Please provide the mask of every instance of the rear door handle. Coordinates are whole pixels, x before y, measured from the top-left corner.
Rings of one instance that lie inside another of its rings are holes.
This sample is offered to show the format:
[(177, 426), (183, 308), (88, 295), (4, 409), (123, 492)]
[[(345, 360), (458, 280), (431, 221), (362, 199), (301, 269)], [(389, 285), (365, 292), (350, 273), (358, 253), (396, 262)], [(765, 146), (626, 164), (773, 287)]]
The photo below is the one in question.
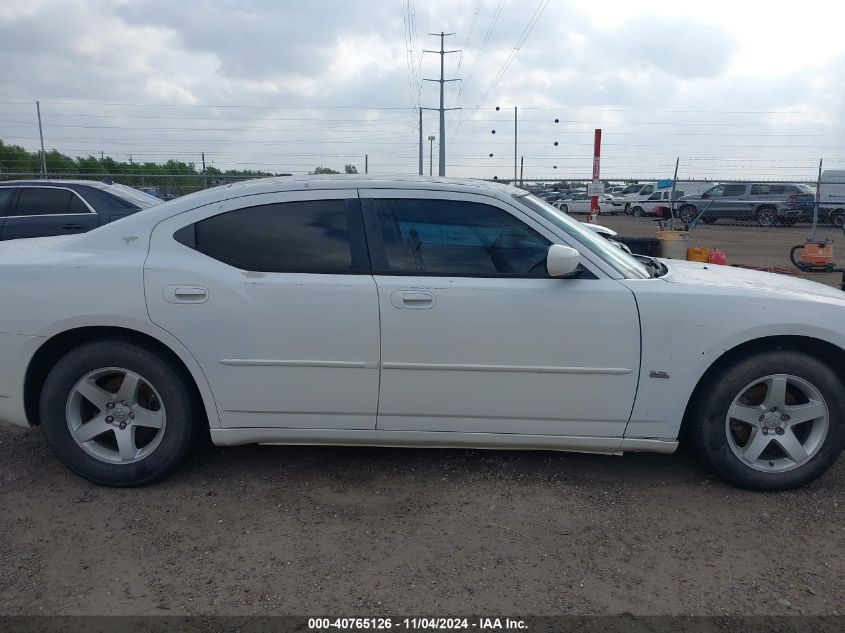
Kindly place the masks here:
[(208, 289), (200, 286), (191, 286), (172, 285), (164, 287), (164, 298), (167, 303), (205, 303), (208, 299)]
[(83, 225), (79, 224), (65, 224), (60, 227), (64, 230), (79, 230), (85, 228)]
[(391, 304), (395, 307), (401, 309), (429, 309), (434, 306), (435, 298), (433, 294), (428, 292), (405, 290), (398, 290), (391, 293)]

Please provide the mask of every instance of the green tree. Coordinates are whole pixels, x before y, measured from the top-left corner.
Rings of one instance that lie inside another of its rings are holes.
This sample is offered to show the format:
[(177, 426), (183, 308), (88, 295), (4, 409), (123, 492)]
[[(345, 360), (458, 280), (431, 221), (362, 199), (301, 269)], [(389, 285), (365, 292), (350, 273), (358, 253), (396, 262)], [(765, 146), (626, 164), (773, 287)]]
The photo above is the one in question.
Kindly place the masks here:
[(358, 172), (357, 167), (353, 164), (346, 164), (344, 168), (346, 174), (358, 174)]
[(340, 172), (327, 167), (317, 166), (312, 173), (317, 175), (324, 174), (339, 174)]

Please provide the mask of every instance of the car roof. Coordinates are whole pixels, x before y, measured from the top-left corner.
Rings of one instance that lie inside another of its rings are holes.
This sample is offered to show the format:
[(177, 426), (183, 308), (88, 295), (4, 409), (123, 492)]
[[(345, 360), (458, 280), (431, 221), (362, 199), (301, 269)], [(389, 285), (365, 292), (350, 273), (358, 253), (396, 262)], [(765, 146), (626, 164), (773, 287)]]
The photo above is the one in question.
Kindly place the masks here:
[(86, 186), (104, 190), (108, 190), (111, 184), (95, 180), (47, 179), (38, 179), (36, 180), (18, 180), (0, 181), (0, 186), (68, 186), (72, 188), (80, 186)]
[[(116, 222), (100, 227), (96, 232), (100, 238), (113, 231), (126, 235), (150, 230), (157, 222), (190, 210), (228, 200), (263, 194), (282, 193), (288, 191), (313, 191), (339, 189), (384, 189), (441, 191), (455, 193), (468, 193), (504, 199), (525, 195), (529, 192), (507, 184), (480, 180), (402, 175), (386, 176), (353, 175), (327, 175), (283, 176), (246, 180), (198, 191), (138, 212)], [(81, 234), (80, 241), (85, 241), (88, 234)]]
[(522, 190), (507, 184), (489, 181), (463, 178), (454, 178), (406, 175), (379, 176), (375, 175), (328, 175), (281, 176), (246, 180), (221, 186), (232, 189), (239, 188), (260, 189), (267, 186), (273, 186), (275, 191), (280, 184), (286, 189), (311, 188), (412, 188), (443, 190), (452, 190), (456, 187), (521, 194)]

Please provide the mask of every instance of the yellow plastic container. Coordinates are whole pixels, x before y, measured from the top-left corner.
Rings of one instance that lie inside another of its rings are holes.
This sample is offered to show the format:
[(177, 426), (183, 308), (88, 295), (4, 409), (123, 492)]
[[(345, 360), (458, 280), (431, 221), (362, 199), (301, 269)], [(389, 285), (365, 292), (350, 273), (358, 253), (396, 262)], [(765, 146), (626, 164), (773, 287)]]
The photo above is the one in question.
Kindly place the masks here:
[(709, 261), (710, 252), (708, 248), (695, 246), (689, 246), (686, 251), (686, 260), (697, 262), (708, 263)]
[(657, 237), (660, 241), (660, 245), (661, 257), (675, 259), (685, 259), (689, 240), (689, 232), (685, 231), (657, 231)]

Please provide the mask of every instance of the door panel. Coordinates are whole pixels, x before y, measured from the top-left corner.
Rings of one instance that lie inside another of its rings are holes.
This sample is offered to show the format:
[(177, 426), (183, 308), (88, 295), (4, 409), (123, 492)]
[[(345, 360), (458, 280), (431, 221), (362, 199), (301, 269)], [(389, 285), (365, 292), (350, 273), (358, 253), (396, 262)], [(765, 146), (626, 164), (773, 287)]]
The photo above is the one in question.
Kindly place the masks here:
[[(519, 277), (379, 274), (378, 254), (373, 253), (381, 316), (382, 370), (378, 422), (379, 429), (622, 437), (633, 404), (639, 368), (639, 320), (633, 294), (616, 281), (608, 279), (556, 279), (534, 276)], [(391, 230), (383, 231), (384, 217), (368, 204), (367, 197), (400, 198), (401, 192), (362, 191), (370, 245), (375, 249)], [(491, 204), (491, 200), (478, 196), (452, 194), (449, 199)], [(419, 299), (425, 309), (410, 309), (397, 298), (409, 296)], [(541, 234), (542, 229), (522, 215), (517, 218)], [(420, 261), (427, 261), (425, 246), (417, 249)]]
[(86, 207), (77, 194), (66, 188), (45, 186), (43, 187), (21, 187), (3, 226), (2, 239), (6, 240), (11, 239), (71, 234), (89, 231), (98, 225), (98, 216), (95, 212), (85, 211)]
[[(210, 382), (223, 427), (268, 427), (370, 429), (375, 428), (379, 377), (379, 325), (377, 288), (370, 273), (356, 274), (297, 272), (263, 272), (223, 262), (176, 241), (172, 234), (206, 218), (245, 207), (259, 207), (284, 212), (284, 203), (333, 200), (354, 209), (361, 244), (363, 239), (357, 195), (354, 191), (316, 191), (261, 195), (214, 205), (214, 210), (198, 209), (162, 222), (154, 232), (144, 277), (150, 318), (181, 341), (197, 359)], [(225, 258), (239, 255), (232, 246), (241, 242), (234, 235), (217, 256)], [(313, 234), (314, 227), (304, 225), (294, 240)], [(337, 240), (338, 228), (325, 228), (325, 235)], [(310, 253), (326, 261), (332, 261), (330, 254)], [(268, 240), (266, 230), (260, 242), (273, 246)], [(309, 252), (296, 255), (300, 259), (307, 259)], [(243, 253), (245, 261), (257, 253)], [(273, 252), (263, 252), (258, 257), (269, 257)]]

